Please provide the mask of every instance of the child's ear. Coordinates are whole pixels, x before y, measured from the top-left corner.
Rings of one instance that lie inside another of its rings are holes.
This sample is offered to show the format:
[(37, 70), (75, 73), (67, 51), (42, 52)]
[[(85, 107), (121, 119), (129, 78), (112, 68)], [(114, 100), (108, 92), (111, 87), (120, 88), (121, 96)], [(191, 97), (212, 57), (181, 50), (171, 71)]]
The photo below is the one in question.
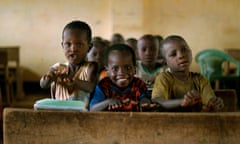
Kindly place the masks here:
[(90, 51), (93, 46), (92, 42), (91, 44), (90, 42), (88, 52)]
[(104, 66), (107, 72), (107, 76), (111, 75), (110, 74), (108, 66)]
[(62, 41), (61, 44), (62, 48), (64, 48), (63, 43)]

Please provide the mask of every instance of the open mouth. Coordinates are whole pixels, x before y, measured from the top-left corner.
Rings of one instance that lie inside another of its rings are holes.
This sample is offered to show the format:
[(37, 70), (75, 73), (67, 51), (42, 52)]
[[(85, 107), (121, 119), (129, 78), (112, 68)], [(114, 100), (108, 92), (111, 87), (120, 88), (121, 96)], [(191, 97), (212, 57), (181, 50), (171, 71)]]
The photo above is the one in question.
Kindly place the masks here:
[(129, 79), (127, 78), (118, 78), (117, 81), (117, 85), (120, 87), (126, 87), (129, 83)]
[(71, 54), (68, 56), (72, 59), (76, 59), (77, 57), (77, 55), (75, 54)]
[(189, 64), (189, 62), (188, 61), (184, 61), (178, 64), (180, 66), (185, 66)]

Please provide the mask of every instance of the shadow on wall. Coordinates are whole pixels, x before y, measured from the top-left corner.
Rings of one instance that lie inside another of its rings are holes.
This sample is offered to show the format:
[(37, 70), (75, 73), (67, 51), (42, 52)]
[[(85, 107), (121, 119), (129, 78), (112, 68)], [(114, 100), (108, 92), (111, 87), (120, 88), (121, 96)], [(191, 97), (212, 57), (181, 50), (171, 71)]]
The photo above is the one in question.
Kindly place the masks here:
[(22, 67), (21, 65), (21, 72), (22, 78), (24, 82), (38, 82), (40, 79), (41, 77), (42, 76), (34, 72), (26, 67)]

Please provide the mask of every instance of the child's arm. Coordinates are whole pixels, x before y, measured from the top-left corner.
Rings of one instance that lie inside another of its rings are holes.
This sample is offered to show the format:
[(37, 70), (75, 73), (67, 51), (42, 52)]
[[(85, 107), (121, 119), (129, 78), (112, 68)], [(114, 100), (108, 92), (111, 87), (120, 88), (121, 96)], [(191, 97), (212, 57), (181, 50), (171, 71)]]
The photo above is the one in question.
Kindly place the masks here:
[(173, 109), (179, 107), (180, 107), (184, 100), (185, 99), (172, 99), (166, 100), (159, 98), (156, 98), (152, 99), (153, 104), (154, 103), (157, 103), (161, 105), (163, 108), (168, 109)]
[(165, 100), (160, 98), (156, 98), (152, 100), (154, 102), (160, 104), (163, 108), (168, 109), (173, 109), (179, 107), (190, 107), (195, 105), (201, 102), (201, 98), (197, 92), (193, 90), (189, 91), (184, 95), (184, 98), (180, 99), (171, 99)]
[(111, 99), (107, 99), (101, 102), (94, 104), (90, 109), (90, 111), (102, 111), (108, 108), (110, 110), (117, 109), (122, 107), (122, 103), (120, 99), (112, 98)]
[(217, 111), (221, 110), (224, 106), (223, 100), (220, 98), (215, 96), (215, 94), (208, 79), (205, 77), (201, 75), (200, 76), (199, 80), (200, 82), (200, 89), (202, 89), (202, 91), (201, 96), (203, 105), (202, 107), (202, 111)]
[(98, 79), (98, 67), (97, 63), (94, 63), (94, 62), (90, 64), (88, 70), (88, 72), (87, 81), (80, 80), (76, 78), (73, 78), (73, 87), (77, 89), (81, 89), (86, 91), (91, 92), (93, 91), (96, 85), (96, 83)]
[(40, 87), (43, 88), (49, 88), (51, 84), (52, 80), (50, 75), (49, 77), (49, 74), (45, 74), (47, 75), (42, 76), (40, 80)]
[[(93, 98), (91, 99), (89, 107), (90, 111), (102, 111), (107, 109), (111, 110), (112, 109), (116, 109), (122, 107), (122, 101), (120, 99), (114, 98), (107, 98), (102, 90), (99, 85), (97, 85), (94, 91)], [(101, 80), (100, 83), (101, 85)]]
[(43, 88), (49, 88), (52, 82), (56, 80), (57, 78), (57, 74), (58, 76), (60, 72), (54, 69), (55, 68), (50, 68), (50, 69), (47, 73), (46, 75), (45, 73), (45, 75), (41, 77), (40, 82), (40, 87)]
[(48, 74), (46, 74), (43, 76), (42, 77), (40, 80), (40, 84), (41, 88), (49, 88), (51, 84), (53, 81), (57, 81), (58, 77), (60, 80), (66, 76), (67, 70), (68, 69), (66, 65), (58, 63), (57, 63), (51, 67), (47, 73)]

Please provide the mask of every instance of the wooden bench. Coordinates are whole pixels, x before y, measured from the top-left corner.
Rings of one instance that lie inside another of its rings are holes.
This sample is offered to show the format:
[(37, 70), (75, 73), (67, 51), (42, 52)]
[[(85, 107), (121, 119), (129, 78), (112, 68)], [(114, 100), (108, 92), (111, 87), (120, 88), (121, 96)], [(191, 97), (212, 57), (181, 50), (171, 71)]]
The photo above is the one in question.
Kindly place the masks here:
[(222, 98), (224, 103), (224, 108), (220, 111), (225, 112), (234, 112), (238, 111), (238, 98), (236, 92), (236, 90), (234, 89), (217, 89), (219, 90), (214, 90), (216, 96)]
[(143, 112), (84, 112), (50, 111), (35, 111), (31, 109), (4, 108), (4, 144), (55, 144), (53, 143), (63, 144), (67, 143), (74, 144), (150, 144), (173, 144), (177, 143), (194, 144), (212, 144), (216, 143), (227, 144), (238, 144), (240, 140), (240, 113), (236, 112), (230, 113), (162, 113), (153, 112), (151, 113)]

